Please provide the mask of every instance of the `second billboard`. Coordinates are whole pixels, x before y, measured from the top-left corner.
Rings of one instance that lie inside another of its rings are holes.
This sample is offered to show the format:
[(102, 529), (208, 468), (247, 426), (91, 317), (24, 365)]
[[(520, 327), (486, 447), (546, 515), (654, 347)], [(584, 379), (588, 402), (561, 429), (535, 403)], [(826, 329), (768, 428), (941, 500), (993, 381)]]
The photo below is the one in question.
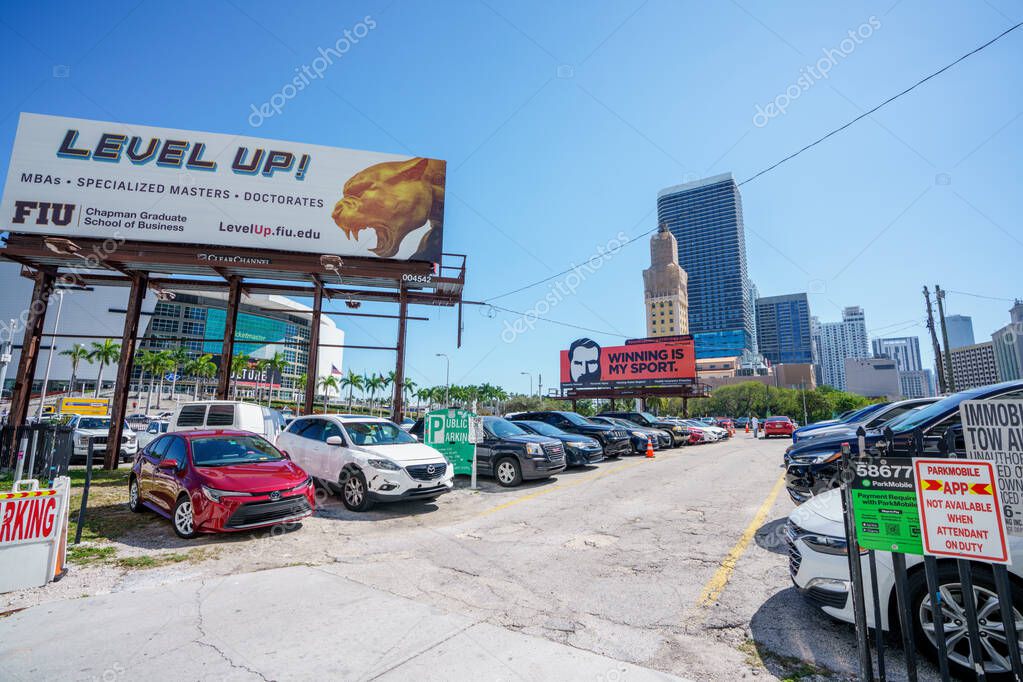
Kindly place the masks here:
[(602, 347), (589, 338), (578, 339), (570, 344), (569, 348), (561, 351), (560, 370), (561, 388), (669, 387), (686, 385), (694, 382), (696, 377), (695, 355), (693, 339), (685, 337), (674, 337), (668, 341), (655, 338), (631, 340), (624, 346)]

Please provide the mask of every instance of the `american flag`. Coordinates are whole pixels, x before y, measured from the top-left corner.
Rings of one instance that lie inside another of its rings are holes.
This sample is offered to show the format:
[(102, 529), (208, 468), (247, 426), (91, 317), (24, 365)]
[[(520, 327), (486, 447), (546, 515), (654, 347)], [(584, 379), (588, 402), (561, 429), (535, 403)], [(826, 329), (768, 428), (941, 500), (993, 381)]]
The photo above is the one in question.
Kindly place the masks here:
[(336, 366), (332, 364), (331, 367), (331, 375), (335, 375), (339, 376), (343, 375), (343, 372), (336, 367)]

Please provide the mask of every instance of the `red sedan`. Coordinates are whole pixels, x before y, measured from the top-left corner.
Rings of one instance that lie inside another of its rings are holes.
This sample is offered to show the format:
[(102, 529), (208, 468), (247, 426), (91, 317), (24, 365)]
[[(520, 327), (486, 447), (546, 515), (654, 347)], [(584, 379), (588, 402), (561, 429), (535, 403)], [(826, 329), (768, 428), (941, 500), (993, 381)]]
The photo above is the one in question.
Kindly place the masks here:
[(295, 522), (312, 514), (315, 507), (315, 495), (312, 478), (262, 437), (245, 431), (227, 430), (206, 430), (164, 434), (150, 443), (136, 455), (129, 478), (129, 509), (138, 512), (149, 509), (171, 520), (175, 531), (181, 538), (192, 538), (202, 532), (237, 531)]
[(791, 437), (793, 432), (796, 428), (794, 423), (788, 416), (772, 416), (766, 418), (763, 426), (765, 439), (772, 436), (780, 436)]

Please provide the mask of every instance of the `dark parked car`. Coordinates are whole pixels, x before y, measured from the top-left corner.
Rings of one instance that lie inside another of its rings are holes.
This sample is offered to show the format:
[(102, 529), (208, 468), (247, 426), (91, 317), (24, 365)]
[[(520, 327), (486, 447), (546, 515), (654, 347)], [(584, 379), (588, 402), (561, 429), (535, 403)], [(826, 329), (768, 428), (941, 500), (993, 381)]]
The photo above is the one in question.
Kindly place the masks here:
[(565, 447), (560, 440), (530, 433), (504, 418), (488, 416), (483, 418), (484, 441), (477, 445), (477, 467), (480, 474), (493, 476), (502, 487), (518, 486), (523, 480), (547, 478), (566, 469)]
[(602, 447), (596, 439), (566, 432), (545, 422), (513, 419), (512, 422), (527, 432), (560, 440), (565, 447), (567, 466), (585, 466), (598, 463), (604, 460)]
[(540, 421), (554, 426), (564, 431), (594, 438), (600, 442), (605, 457), (617, 457), (624, 454), (628, 454), (631, 450), (630, 436), (624, 429), (595, 423), (574, 412), (568, 411), (542, 411), (517, 414), (514, 418), (520, 420)]
[(674, 447), (689, 444), (689, 435), (687, 427), (681, 424), (676, 420), (661, 419), (648, 412), (630, 411), (605, 411), (599, 416), (613, 417), (630, 421), (644, 427), (666, 430), (672, 435)]
[(644, 427), (627, 420), (609, 416), (602, 415), (591, 418), (591, 421), (625, 429), (630, 435), (630, 440), (634, 452), (638, 454), (645, 454), (648, 441), (652, 443), (654, 450), (658, 450), (673, 447), (674, 440), (670, 434), (664, 430)]
[[(953, 441), (953, 448), (959, 457), (966, 456), (959, 407), (964, 400), (1023, 400), (1023, 381), (1010, 381), (960, 392), (920, 408), (907, 412), (880, 428), (866, 431), (865, 446), (868, 454), (881, 456), (880, 443), (884, 443), (885, 455), (906, 457), (913, 454), (914, 431), (919, 428), (923, 434), (924, 456), (931, 457), (947, 456), (943, 449), (947, 438)], [(858, 440), (844, 434), (837, 437), (812, 438), (792, 446), (785, 454), (787, 492), (795, 503), (800, 504), (812, 496), (838, 486), (842, 443), (848, 442), (853, 455), (858, 454)], [(885, 433), (888, 428), (892, 430), (892, 441), (888, 447)]]
[(793, 443), (797, 442), (806, 437), (812, 437), (814, 431), (828, 427), (866, 420), (873, 413), (889, 404), (886, 402), (869, 405), (851, 412), (844, 413), (837, 418), (813, 423), (798, 428), (792, 433)]
[(802, 442), (810, 438), (825, 437), (839, 437), (844, 434), (848, 437), (854, 437), (857, 429), (861, 426), (868, 430), (879, 428), (908, 412), (938, 401), (940, 398), (916, 398), (886, 404), (868, 414), (863, 419), (820, 426), (807, 433), (803, 433), (799, 429), (793, 437), (793, 441), (797, 443)]

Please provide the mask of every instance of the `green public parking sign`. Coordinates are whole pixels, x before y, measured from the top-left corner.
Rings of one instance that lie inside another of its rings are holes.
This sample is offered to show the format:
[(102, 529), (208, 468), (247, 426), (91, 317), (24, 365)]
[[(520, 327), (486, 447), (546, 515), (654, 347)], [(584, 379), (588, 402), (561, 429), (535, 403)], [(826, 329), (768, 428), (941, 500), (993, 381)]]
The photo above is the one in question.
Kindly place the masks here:
[(424, 423), (424, 443), (440, 451), (452, 466), (455, 475), (471, 475), (475, 448), (470, 438), (470, 419), (476, 416), (471, 411), (459, 409), (445, 409), (432, 411), (426, 415)]
[(920, 521), (914, 482), (913, 464), (910, 458), (856, 459), (851, 464), (853, 477), (850, 484), (857, 540), (861, 548), (923, 555)]

